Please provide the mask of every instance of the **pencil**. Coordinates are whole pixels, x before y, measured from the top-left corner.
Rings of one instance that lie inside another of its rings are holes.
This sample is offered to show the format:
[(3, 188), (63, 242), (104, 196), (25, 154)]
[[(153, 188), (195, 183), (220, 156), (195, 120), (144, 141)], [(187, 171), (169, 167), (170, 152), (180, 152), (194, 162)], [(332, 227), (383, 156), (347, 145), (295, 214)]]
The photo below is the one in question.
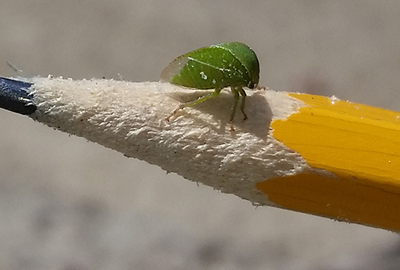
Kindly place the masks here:
[(0, 107), (25, 115), (50, 127), (81, 137), (119, 152), (128, 157), (136, 158), (161, 167), (168, 172), (174, 172), (189, 180), (207, 185), (224, 193), (233, 194), (251, 202), (255, 205), (268, 205), (349, 222), (400, 232), (400, 178), (400, 136), (399, 113), (330, 97), (263, 90), (248, 91), (245, 110), (248, 118), (245, 122), (239, 112), (235, 115), (233, 132), (229, 121), (232, 96), (228, 91), (222, 91), (218, 97), (198, 105), (180, 110), (167, 121), (166, 117), (183, 102), (191, 101), (207, 92), (187, 89), (161, 82), (144, 82), (138, 83), (106, 79), (78, 80), (49, 77), (27, 78), (0, 78)]

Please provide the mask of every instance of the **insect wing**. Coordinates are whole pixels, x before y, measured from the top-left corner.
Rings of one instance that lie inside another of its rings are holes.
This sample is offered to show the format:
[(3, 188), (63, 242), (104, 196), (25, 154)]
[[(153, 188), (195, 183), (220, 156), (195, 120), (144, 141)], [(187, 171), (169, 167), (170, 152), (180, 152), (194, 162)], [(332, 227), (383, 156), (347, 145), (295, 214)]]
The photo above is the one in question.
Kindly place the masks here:
[(254, 88), (258, 84), (259, 80), (259, 72), (260, 74), (259, 62), (257, 56), (253, 50), (245, 44), (238, 42), (232, 42), (228, 43), (222, 43), (211, 46), (222, 48), (224, 48), (227, 50), (240, 62), (241, 68), (238, 69), (243, 69), (247, 75), (248, 81), (248, 85), (245, 85), (250, 88)]
[(229, 86), (246, 86), (253, 89), (258, 83), (259, 69), (259, 65), (257, 57), (253, 51), (245, 44), (236, 42), (230, 43), (222, 43), (199, 49), (180, 56), (170, 63), (162, 72), (160, 76), (162, 80), (177, 85), (193, 88), (202, 89), (223, 88)]
[(172, 83), (173, 77), (176, 77), (174, 76), (179, 75), (183, 67), (188, 63), (189, 59), (184, 55), (182, 55), (173, 60), (168, 66), (164, 68), (160, 75), (161, 80), (163, 81)]

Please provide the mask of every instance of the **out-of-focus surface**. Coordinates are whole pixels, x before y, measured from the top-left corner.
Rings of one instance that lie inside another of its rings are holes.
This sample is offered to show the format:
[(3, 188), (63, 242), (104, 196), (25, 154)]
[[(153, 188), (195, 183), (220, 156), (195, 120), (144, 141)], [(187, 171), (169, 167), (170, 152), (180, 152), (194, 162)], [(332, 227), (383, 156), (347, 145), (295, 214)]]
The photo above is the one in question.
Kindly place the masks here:
[[(78, 138), (52, 130), (25, 117), (0, 109), (0, 269), (7, 269), (226, 269), (397, 269), (400, 261), (400, 242), (397, 234), (381, 230), (268, 207), (255, 208), (248, 202), (193, 183), (140, 161), (126, 158), (120, 154)], [(399, 111), (400, 59), (400, 1), (278, 1), (213, 1), (125, 0), (49, 1), (2, 0), (0, 4), (0, 76), (15, 76), (4, 62), (8, 60), (29, 74), (45, 76), (49, 74), (74, 78), (120, 78), (132, 81), (158, 80), (159, 72), (177, 55), (218, 42), (240, 41), (249, 45), (257, 52), (261, 67), (261, 84), (277, 90), (306, 92), (327, 95)]]

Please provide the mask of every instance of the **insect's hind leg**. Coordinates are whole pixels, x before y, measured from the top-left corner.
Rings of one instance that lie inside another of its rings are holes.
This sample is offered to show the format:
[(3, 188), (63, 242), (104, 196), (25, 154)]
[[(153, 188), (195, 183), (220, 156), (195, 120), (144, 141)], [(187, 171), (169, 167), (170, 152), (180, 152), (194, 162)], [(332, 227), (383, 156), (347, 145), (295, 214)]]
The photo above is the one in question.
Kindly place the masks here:
[(169, 122), (169, 119), (174, 115), (180, 110), (186, 107), (188, 107), (196, 105), (201, 103), (211, 98), (218, 96), (222, 89), (215, 89), (215, 91), (199, 98), (193, 101), (185, 103), (180, 104), (169, 116), (164, 119)]
[(186, 103), (181, 104), (182, 108), (187, 107), (193, 106), (201, 103), (211, 98), (218, 96), (222, 89), (215, 89), (215, 91), (204, 96), (202, 96), (196, 100)]

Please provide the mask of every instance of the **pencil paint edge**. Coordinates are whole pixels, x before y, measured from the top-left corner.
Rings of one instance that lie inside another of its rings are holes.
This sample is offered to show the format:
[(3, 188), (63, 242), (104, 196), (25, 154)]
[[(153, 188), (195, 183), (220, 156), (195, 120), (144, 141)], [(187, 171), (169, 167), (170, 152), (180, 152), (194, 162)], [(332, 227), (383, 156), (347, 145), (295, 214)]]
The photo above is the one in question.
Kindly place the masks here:
[[(268, 196), (270, 201), (282, 207), (298, 211), (332, 218), (338, 220), (347, 221), (396, 231), (400, 231), (400, 218), (398, 214), (400, 203), (400, 181), (399, 177), (400, 159), (400, 124), (399, 117), (400, 113), (332, 98), (303, 94), (288, 93), (289, 96), (303, 102), (305, 105), (285, 119), (274, 120), (271, 124), (273, 137), (301, 155), (311, 167), (311, 171), (288, 176), (271, 179), (261, 182), (256, 185), (259, 190)], [(321, 171), (329, 173), (319, 173)]]

